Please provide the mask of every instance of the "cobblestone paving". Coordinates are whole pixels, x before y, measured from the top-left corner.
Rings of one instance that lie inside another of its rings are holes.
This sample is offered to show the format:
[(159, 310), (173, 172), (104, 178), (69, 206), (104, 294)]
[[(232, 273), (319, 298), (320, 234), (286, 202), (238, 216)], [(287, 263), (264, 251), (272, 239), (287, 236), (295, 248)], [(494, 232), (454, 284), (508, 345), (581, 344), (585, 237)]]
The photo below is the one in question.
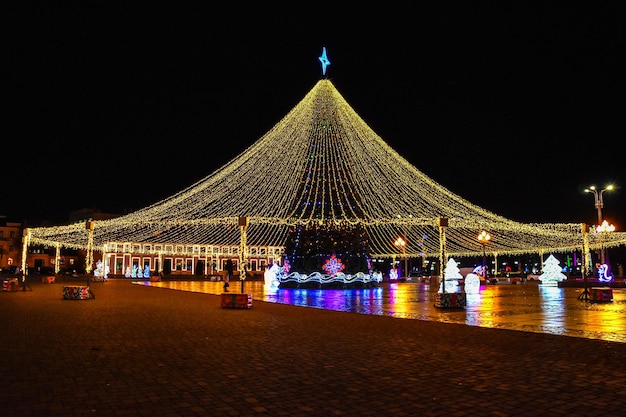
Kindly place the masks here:
[[(413, 283), (383, 284), (378, 288), (349, 290), (331, 290), (291, 289), (267, 290), (261, 281), (244, 282), (244, 291), (253, 294), (253, 299), (271, 302), (365, 314), (384, 315), (401, 318), (455, 323), (467, 325), (563, 335), (614, 341), (626, 343), (626, 288), (613, 288), (613, 302), (586, 302), (579, 299), (583, 288), (562, 288), (540, 285), (536, 282), (510, 285), (502, 284), (481, 286), (479, 294), (467, 294), (467, 308), (456, 310), (443, 310), (434, 306), (434, 293), (429, 284)], [(172, 281), (159, 283), (143, 282), (138, 283), (180, 290), (220, 294), (222, 289), (218, 282), (204, 281)], [(230, 288), (235, 292), (242, 292), (238, 281)]]
[[(498, 305), (507, 295), (483, 292), (479, 318), (462, 325), (456, 322), (464, 314), (471, 317), (475, 308), (470, 304), (465, 313), (432, 311), (431, 295), (414, 288), (383, 291), (381, 297), (396, 297), (416, 301), (403, 310), (386, 301), (378, 301), (378, 290), (361, 302), (338, 294), (341, 309), (307, 308), (297, 298), (290, 304), (254, 298), (252, 309), (221, 309), (219, 295), (192, 290), (178, 291), (116, 280), (91, 284), (94, 300), (66, 300), (62, 298), (64, 279), (54, 284), (31, 283), (32, 290), (0, 293), (0, 355), (0, 416), (178, 416), (622, 416), (626, 405), (626, 343), (605, 340), (499, 328), (495, 323), (513, 321), (518, 317), (531, 326), (552, 325), (533, 322), (533, 317), (548, 314), (573, 315), (573, 324), (565, 320), (565, 328), (575, 327), (582, 317), (593, 317), (608, 305), (585, 306), (574, 303), (576, 294), (567, 292), (566, 300), (536, 308), (534, 296), (516, 295), (513, 314)], [(445, 316), (449, 321), (399, 318), (403, 315), (429, 316)], [(606, 332), (600, 313), (595, 332)], [(493, 327), (486, 327), (491, 317), (495, 317)], [(366, 314), (350, 313), (350, 307)], [(524, 291), (538, 293), (529, 286)]]

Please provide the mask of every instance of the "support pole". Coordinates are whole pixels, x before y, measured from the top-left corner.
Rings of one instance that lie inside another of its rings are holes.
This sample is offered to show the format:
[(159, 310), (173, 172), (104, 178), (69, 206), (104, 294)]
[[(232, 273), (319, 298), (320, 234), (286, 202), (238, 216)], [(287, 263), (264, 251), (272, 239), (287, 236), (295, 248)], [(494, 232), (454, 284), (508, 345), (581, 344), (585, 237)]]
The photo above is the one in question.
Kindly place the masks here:
[(244, 294), (244, 285), (246, 277), (247, 260), (247, 235), (248, 217), (239, 217), (238, 222), (240, 229), (240, 236), (239, 261), (239, 265), (241, 285), (241, 293)]
[(27, 228), (23, 230), (22, 245), (21, 268), (21, 270), (23, 275), (26, 271), (27, 265), (27, 250), (30, 240), (30, 230)]
[(54, 268), (55, 274), (59, 274), (60, 270), (60, 244), (58, 241), (56, 245), (55, 262), (55, 266)]
[(587, 282), (588, 254), (589, 249), (588, 234), (588, 226), (582, 222), (581, 229), (583, 238), (582, 259), (582, 265), (581, 272), (583, 277), (584, 287), (583, 292), (579, 295), (578, 300), (589, 301), (589, 292), (587, 286)]
[(442, 293), (446, 293), (445, 282), (445, 273), (444, 269), (445, 261), (445, 229), (448, 225), (448, 219), (442, 217), (438, 219), (439, 236), (440, 246), (440, 272)]
[(86, 255), (86, 265), (85, 267), (87, 278), (86, 286), (89, 287), (90, 279), (90, 274), (92, 270), (93, 258), (93, 240), (94, 222), (90, 220), (86, 222), (86, 228), (88, 232), (88, 237)]
[(27, 283), (26, 282), (26, 277), (28, 274), (28, 265), (26, 261), (27, 259), (28, 250), (27, 249), (30, 242), (30, 232), (28, 228), (26, 228), (23, 233), (22, 242), (22, 257), (21, 261), (22, 265), (21, 270), (21, 281), (23, 291), (25, 291)]

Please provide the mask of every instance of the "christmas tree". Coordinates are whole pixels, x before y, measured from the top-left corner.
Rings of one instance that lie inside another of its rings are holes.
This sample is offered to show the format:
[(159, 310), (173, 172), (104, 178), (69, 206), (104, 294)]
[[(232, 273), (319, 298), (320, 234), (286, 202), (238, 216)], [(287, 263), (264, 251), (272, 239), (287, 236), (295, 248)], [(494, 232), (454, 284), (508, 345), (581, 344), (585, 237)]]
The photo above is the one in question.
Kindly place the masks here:
[(551, 254), (545, 261), (543, 267), (543, 273), (539, 277), (539, 279), (543, 285), (557, 285), (557, 282), (567, 279), (566, 275), (562, 273), (562, 268), (558, 259)]
[(340, 262), (343, 267), (341, 272), (348, 274), (354, 274), (358, 272), (369, 273), (368, 251), (369, 247), (369, 241), (366, 231), (360, 226), (336, 226), (314, 225), (307, 227), (300, 226), (291, 228), (285, 251), (285, 255), (291, 266), (291, 270), (304, 274), (310, 274), (314, 272), (327, 273), (328, 262)]

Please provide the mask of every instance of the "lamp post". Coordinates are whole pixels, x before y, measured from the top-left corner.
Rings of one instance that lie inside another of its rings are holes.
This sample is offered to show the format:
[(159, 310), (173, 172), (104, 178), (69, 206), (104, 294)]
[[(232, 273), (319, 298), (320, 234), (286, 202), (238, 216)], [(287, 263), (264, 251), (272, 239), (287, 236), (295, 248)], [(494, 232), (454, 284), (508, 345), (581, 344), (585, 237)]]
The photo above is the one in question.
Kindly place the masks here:
[(605, 264), (605, 251), (602, 237), (605, 236), (604, 234), (615, 231), (615, 226), (611, 224), (610, 226), (606, 220), (601, 224), (597, 226), (596, 230), (600, 237), (601, 251), (601, 264)]
[(486, 270), (486, 254), (485, 250), (486, 244), (490, 241), (491, 237), (489, 233), (483, 230), (478, 234), (477, 238), (478, 240), (482, 246), (483, 254), (483, 259), (482, 263), (484, 276), (485, 279), (487, 277)]
[(612, 184), (601, 190), (597, 190), (595, 186), (591, 186), (583, 191), (589, 193), (593, 193), (595, 201), (595, 206), (597, 210), (598, 220), (598, 225), (602, 225), (602, 219), (603, 197), (603, 193), (606, 191), (611, 191), (615, 188)]
[[(603, 197), (603, 193), (606, 191), (611, 191), (615, 188), (612, 184), (606, 186), (603, 190), (597, 190), (596, 186), (591, 186), (583, 191), (589, 193), (593, 193), (595, 202), (595, 206), (597, 210), (597, 214), (598, 218), (597, 228), (600, 228), (603, 221), (602, 219)], [(601, 251), (601, 263), (604, 263), (605, 259), (603, 245)]]
[[(398, 237), (394, 243), (394, 245), (402, 250), (402, 255), (404, 258), (404, 273), (406, 274), (407, 265), (406, 248), (406, 242), (402, 237)], [(406, 276), (408, 279), (408, 274)]]

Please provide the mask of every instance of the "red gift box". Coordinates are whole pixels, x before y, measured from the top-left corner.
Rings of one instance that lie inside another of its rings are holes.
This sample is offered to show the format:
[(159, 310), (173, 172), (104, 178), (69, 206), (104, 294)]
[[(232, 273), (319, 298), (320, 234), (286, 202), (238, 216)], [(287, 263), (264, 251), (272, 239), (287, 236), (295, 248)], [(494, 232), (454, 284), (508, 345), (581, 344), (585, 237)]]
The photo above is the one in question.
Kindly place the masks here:
[(89, 286), (63, 286), (63, 299), (73, 299), (77, 300), (93, 298)]
[(613, 297), (612, 288), (608, 287), (591, 287), (590, 290), (590, 300), (598, 302), (605, 302), (612, 301)]
[(221, 293), (221, 308), (239, 308), (248, 309), (252, 307), (252, 294), (237, 294)]

